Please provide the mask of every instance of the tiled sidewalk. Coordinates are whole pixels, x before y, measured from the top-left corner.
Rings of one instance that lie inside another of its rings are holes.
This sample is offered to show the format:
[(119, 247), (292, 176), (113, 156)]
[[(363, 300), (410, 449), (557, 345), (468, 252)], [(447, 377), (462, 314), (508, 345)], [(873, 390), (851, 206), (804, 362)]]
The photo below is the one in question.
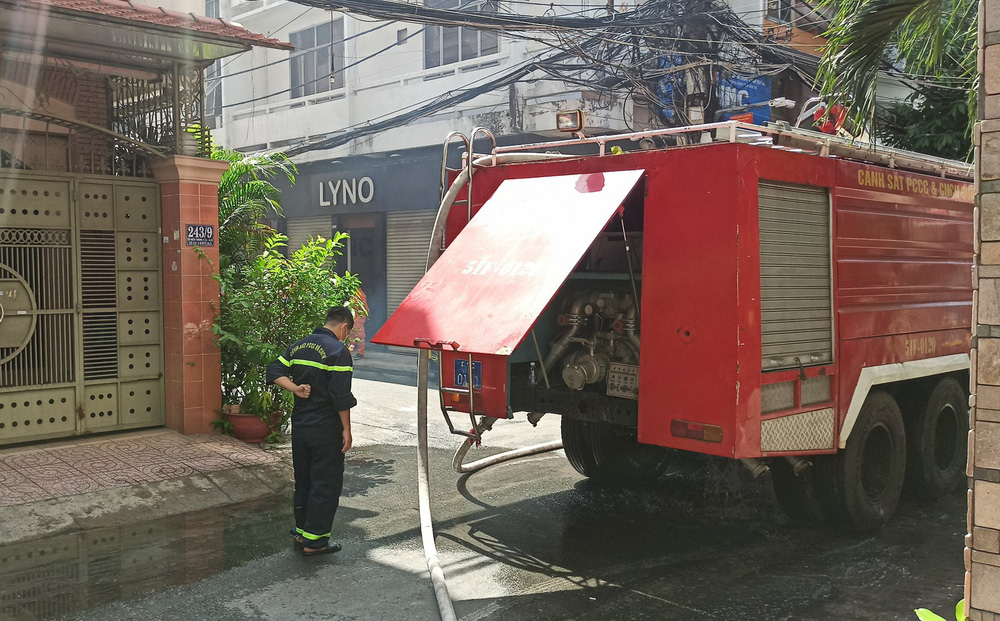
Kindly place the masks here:
[(143, 484), (190, 475), (206, 473), (280, 461), (277, 454), (226, 436), (218, 435), (185, 436), (169, 430), (156, 430), (77, 440), (38, 447), (0, 449), (0, 507), (16, 505), (59, 497)]

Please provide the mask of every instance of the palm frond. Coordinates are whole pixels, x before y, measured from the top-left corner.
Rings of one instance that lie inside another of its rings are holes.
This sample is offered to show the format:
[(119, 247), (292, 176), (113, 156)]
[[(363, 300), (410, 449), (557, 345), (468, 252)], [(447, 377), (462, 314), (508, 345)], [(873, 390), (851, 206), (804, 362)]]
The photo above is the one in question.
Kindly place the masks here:
[(267, 240), (274, 236), (275, 230), (260, 221), (271, 215), (284, 216), (280, 203), (280, 190), (274, 185), (273, 180), (283, 178), (293, 185), (298, 171), (293, 162), (283, 153), (275, 151), (244, 153), (216, 145), (212, 152), (212, 159), (229, 162), (230, 166), (221, 179), (219, 186), (219, 219), (220, 223), (219, 240), (220, 255), (226, 256), (229, 263), (241, 263), (262, 250)]
[(817, 81), (822, 94), (832, 101), (850, 106), (855, 124), (873, 130), (876, 117), (876, 100), (879, 71), (889, 68), (901, 68), (905, 78), (912, 75), (912, 83), (932, 83), (937, 79), (946, 79), (948, 88), (972, 86), (975, 75), (975, 64), (977, 4), (972, 0), (825, 0), (824, 4), (835, 11)]
[(817, 78), (824, 94), (837, 103), (849, 103), (858, 124), (865, 126), (869, 123), (874, 112), (878, 71), (884, 64), (887, 50), (894, 42), (901, 27), (922, 5), (939, 2), (943, 0), (854, 0), (837, 4), (832, 0), (829, 2), (837, 11), (827, 35), (829, 41), (822, 60)]

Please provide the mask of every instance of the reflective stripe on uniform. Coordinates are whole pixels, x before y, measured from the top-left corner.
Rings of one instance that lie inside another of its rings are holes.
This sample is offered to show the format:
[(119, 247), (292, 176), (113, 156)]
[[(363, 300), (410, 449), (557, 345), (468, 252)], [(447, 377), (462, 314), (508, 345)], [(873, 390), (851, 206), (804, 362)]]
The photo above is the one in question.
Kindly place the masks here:
[(321, 363), (309, 360), (301, 359), (293, 359), (291, 362), (292, 365), (298, 365), (314, 367), (322, 370), (336, 372), (353, 372), (353, 367), (349, 366), (339, 366), (325, 365)]
[(291, 363), (286, 359), (282, 356), (278, 356), (278, 361), (286, 367), (291, 366)]
[(295, 528), (296, 532), (302, 536), (307, 539), (314, 540), (318, 540), (324, 538), (329, 538), (332, 533), (328, 533), (321, 535), (315, 535), (307, 532), (299, 528)]

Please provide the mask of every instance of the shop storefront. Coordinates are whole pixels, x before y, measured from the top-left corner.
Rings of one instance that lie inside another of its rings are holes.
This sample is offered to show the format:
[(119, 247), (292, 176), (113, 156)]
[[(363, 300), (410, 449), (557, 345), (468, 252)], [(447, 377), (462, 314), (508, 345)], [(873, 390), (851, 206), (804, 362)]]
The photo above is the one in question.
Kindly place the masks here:
[(285, 214), (284, 232), (289, 236), (289, 250), (295, 250), (311, 237), (319, 235), (329, 237), (334, 230), (350, 234), (339, 268), (359, 275), (370, 309), (370, 316), (366, 323), (366, 334), (373, 335), (423, 275), (428, 245), (438, 203), (440, 170), (440, 149), (429, 148), (399, 153), (344, 158), (300, 165), (296, 185), (283, 191), (282, 202)]

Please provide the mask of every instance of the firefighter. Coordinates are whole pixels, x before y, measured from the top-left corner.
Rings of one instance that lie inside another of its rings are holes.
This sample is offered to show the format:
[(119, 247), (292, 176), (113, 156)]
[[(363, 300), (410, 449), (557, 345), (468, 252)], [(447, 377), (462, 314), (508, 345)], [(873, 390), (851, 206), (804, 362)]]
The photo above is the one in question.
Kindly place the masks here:
[(312, 334), (290, 345), (285, 353), (267, 367), (267, 381), (293, 393), (295, 398), (292, 414), (292, 450), (295, 485), (294, 494), (295, 542), (306, 556), (337, 552), (342, 546), (329, 538), (343, 485), (345, 455), (352, 446), (350, 410), (358, 403), (351, 391), (353, 364), (351, 356), (344, 343), (355, 322), (351, 311), (345, 307), (333, 307), (327, 312), (325, 325), (314, 330)]

